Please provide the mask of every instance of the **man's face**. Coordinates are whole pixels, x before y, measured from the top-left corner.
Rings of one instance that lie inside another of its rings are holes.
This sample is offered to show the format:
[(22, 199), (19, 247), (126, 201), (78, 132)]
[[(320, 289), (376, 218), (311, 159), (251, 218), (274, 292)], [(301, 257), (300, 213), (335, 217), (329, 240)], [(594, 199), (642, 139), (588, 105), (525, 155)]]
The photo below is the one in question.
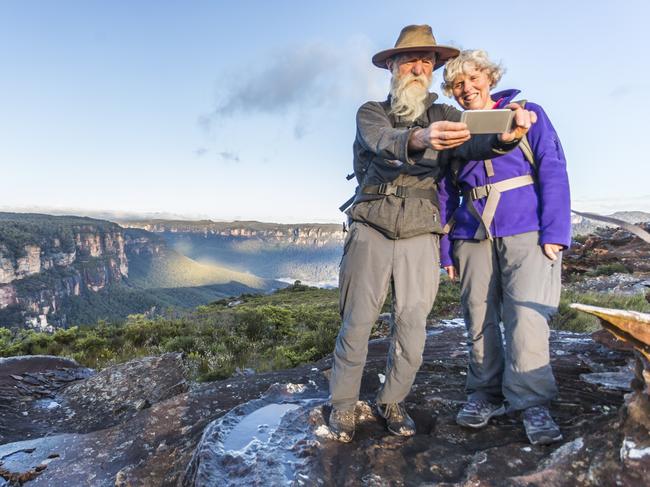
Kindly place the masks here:
[(400, 56), (390, 61), (387, 65), (392, 72), (391, 87), (390, 93), (391, 97), (391, 112), (407, 120), (414, 121), (426, 110), (426, 105), (428, 90), (432, 80), (432, 74), (434, 63), (434, 59), (431, 53), (412, 53)]
[[(417, 82), (428, 88), (431, 80), (434, 64), (434, 58), (432, 54), (428, 53), (417, 53), (417, 52), (402, 56), (394, 61), (397, 66), (397, 75), (399, 79), (403, 79), (406, 75), (410, 75), (414, 78), (408, 82), (410, 83)], [(422, 75), (427, 79), (426, 86), (423, 82)]]

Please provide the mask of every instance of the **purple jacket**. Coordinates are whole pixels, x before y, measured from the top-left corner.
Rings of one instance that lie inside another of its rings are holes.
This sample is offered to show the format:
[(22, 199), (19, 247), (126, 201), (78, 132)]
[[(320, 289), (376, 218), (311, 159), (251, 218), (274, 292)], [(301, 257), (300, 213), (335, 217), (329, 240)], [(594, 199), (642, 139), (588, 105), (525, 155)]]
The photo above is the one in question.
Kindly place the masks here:
[[(441, 266), (448, 266), (453, 264), (451, 240), (471, 240), (480, 224), (467, 208), (468, 201), (460, 201), (459, 195), (475, 187), (527, 174), (533, 174), (536, 184), (503, 192), (490, 229), (493, 237), (504, 237), (531, 231), (540, 231), (540, 244), (553, 243), (568, 247), (571, 241), (570, 196), (565, 156), (559, 139), (548, 117), (540, 105), (528, 102), (525, 108), (536, 113), (537, 121), (528, 132), (527, 137), (533, 151), (536, 167), (532, 167), (519, 148), (493, 159), (494, 176), (488, 179), (483, 161), (469, 161), (461, 167), (457, 178), (460, 189), (455, 185), (449, 169), (439, 185), (440, 213), (444, 224), (455, 214), (455, 224), (451, 232), (441, 239)], [(498, 106), (506, 106), (521, 92), (517, 90), (506, 90), (491, 95), (494, 100), (502, 99)], [(486, 199), (482, 198), (472, 203), (481, 215)]]

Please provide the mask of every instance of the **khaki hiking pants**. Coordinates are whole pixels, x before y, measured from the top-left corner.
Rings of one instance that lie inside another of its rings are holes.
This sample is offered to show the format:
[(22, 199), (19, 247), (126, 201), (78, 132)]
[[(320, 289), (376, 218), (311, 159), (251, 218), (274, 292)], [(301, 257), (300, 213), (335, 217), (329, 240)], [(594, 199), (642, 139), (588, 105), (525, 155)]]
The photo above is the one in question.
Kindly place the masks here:
[(408, 394), (421, 364), (426, 335), (426, 318), (432, 307), (439, 283), (439, 258), (438, 235), (427, 234), (400, 240), (390, 240), (368, 225), (353, 221), (345, 242), (339, 277), (341, 326), (334, 350), (334, 360), (330, 381), (331, 402), (335, 408), (344, 409), (353, 408), (359, 397), (361, 380), (366, 359), (370, 332), (378, 317), (390, 286), (393, 292), (393, 322), (384, 384), (377, 396), (377, 402), (384, 404), (403, 401)]
[[(539, 244), (538, 231), (490, 240), (458, 240), (454, 242), (454, 254), (461, 281), (461, 301), (468, 334), (470, 352), (466, 388), (469, 397), (499, 403), (505, 398), (509, 410), (513, 411), (547, 403), (556, 396), (557, 390), (550, 364), (548, 319), (558, 308), (561, 286), (561, 253), (555, 262), (545, 256)], [(500, 325), (502, 321), (505, 335), (505, 349)]]

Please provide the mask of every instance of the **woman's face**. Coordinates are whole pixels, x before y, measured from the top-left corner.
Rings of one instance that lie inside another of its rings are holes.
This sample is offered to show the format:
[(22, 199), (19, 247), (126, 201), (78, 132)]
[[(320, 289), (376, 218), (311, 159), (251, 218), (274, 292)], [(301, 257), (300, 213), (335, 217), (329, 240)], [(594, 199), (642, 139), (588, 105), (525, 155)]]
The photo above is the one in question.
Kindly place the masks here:
[(493, 101), (491, 100), (489, 92), (490, 88), (490, 81), (485, 70), (478, 70), (475, 66), (471, 65), (467, 68), (467, 73), (457, 76), (452, 85), (452, 93), (455, 99), (463, 109), (488, 109), (492, 108)]

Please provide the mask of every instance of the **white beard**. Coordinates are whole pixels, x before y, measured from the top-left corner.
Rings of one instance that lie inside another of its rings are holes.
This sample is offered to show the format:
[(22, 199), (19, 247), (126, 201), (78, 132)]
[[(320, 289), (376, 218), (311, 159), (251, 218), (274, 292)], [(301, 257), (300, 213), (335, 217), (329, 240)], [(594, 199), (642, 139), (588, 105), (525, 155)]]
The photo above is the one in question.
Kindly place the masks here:
[(411, 122), (417, 119), (426, 109), (426, 101), (428, 93), (428, 89), (431, 83), (432, 79), (423, 74), (418, 76), (409, 73), (400, 78), (394, 68), (391, 83), (390, 93), (391, 97), (391, 114), (398, 116), (406, 120)]

